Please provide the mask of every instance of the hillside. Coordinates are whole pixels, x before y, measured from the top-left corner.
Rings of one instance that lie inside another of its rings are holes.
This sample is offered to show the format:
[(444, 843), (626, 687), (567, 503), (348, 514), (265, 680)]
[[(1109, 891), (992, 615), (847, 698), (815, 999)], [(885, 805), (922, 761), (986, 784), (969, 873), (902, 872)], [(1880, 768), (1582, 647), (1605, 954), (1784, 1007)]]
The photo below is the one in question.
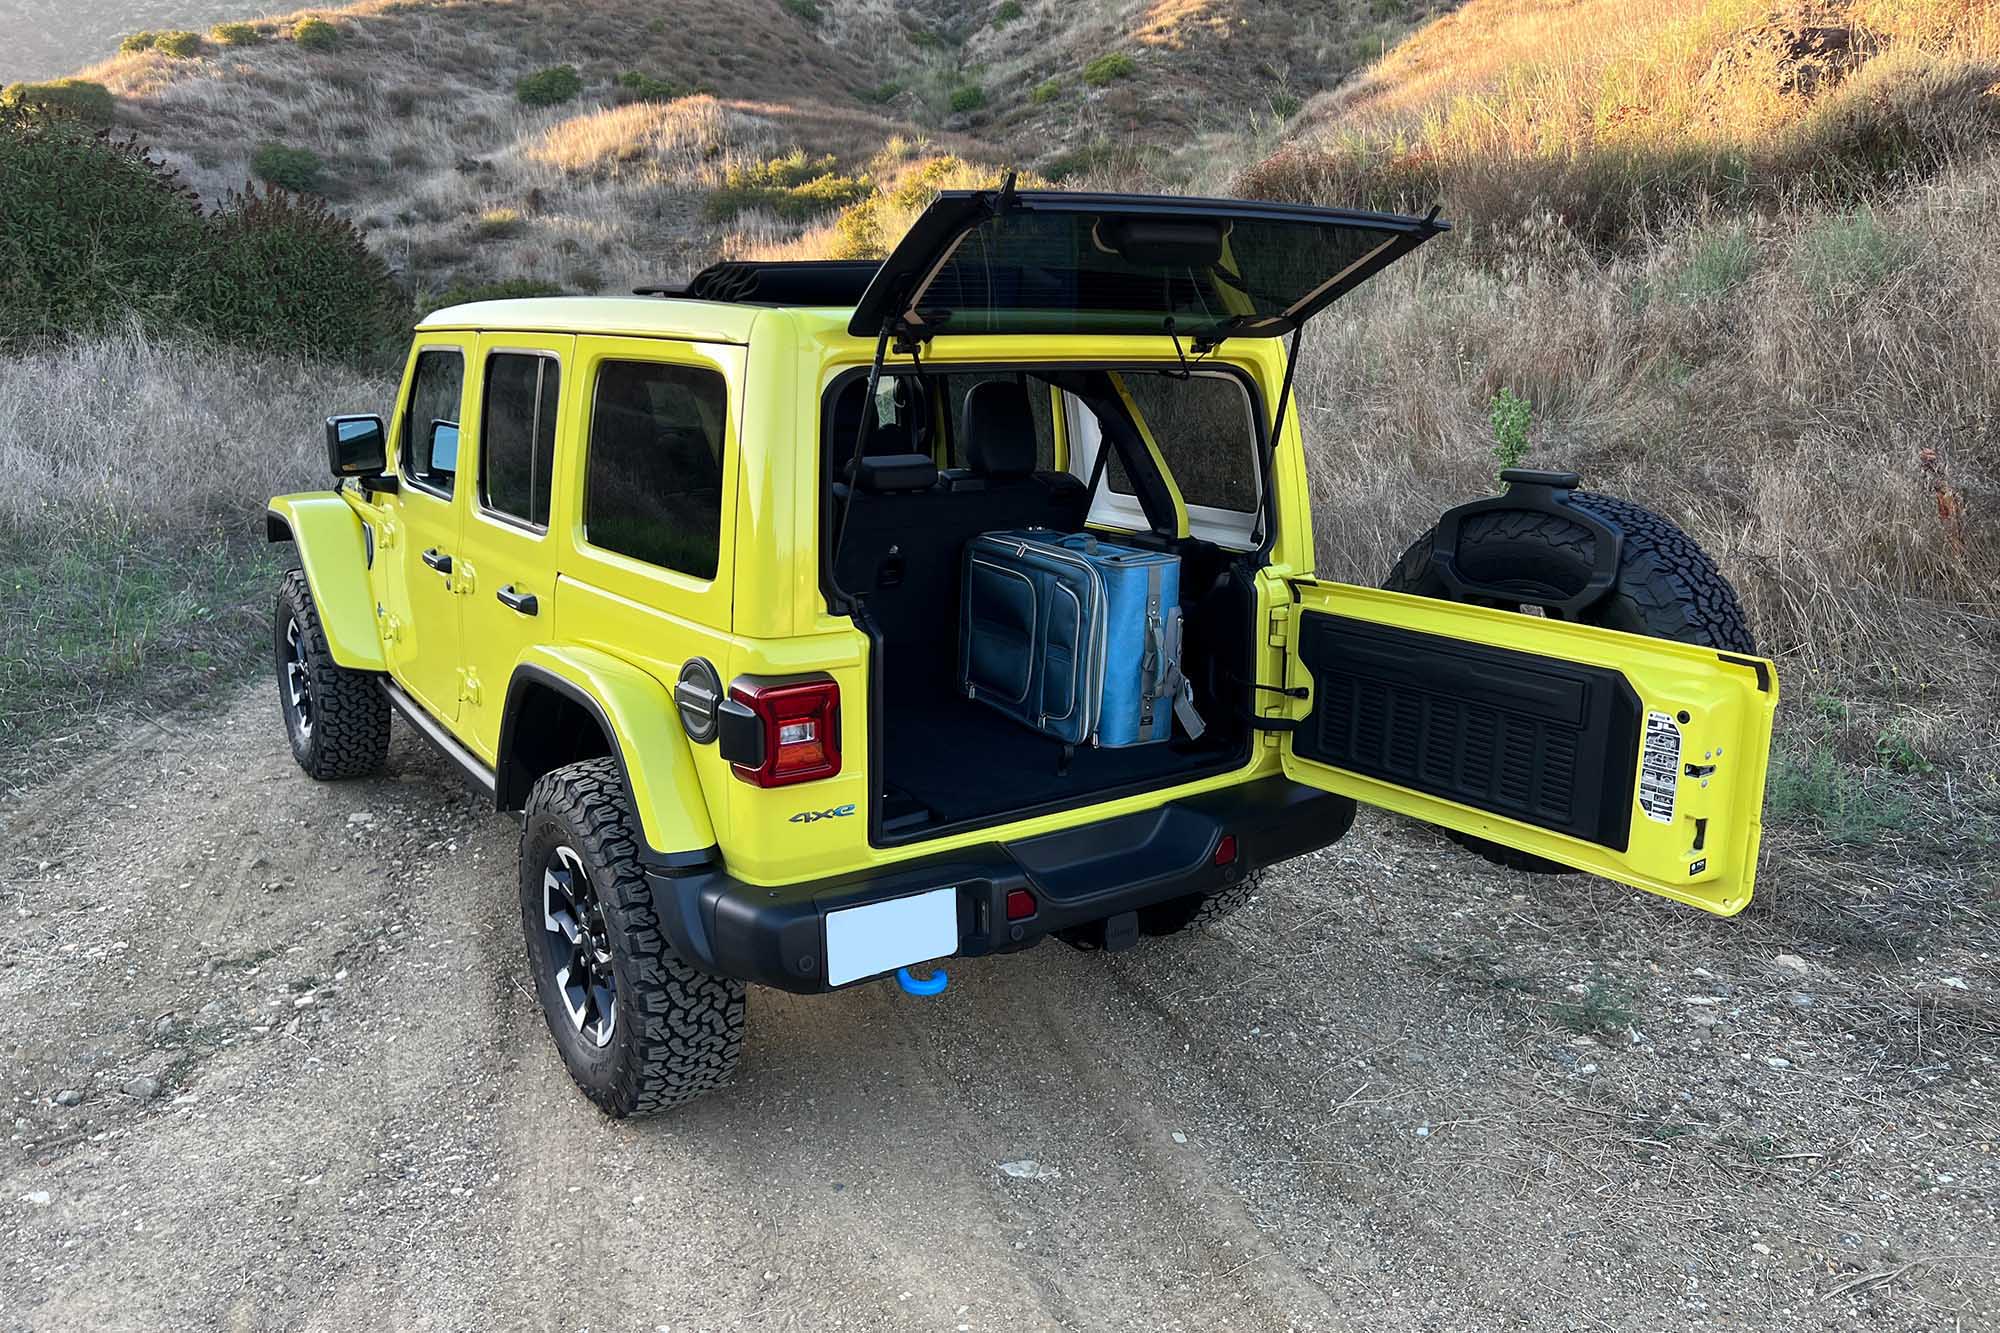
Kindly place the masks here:
[[(614, 0), (581, 11), (514, 0), (366, 0), (347, 6), (258, 20), (229, 43), (212, 35), (186, 56), (155, 49), (122, 52), (78, 73), (115, 94), (117, 124), (160, 146), (202, 198), (215, 200), (260, 174), (259, 150), (310, 154), (287, 180), (322, 194), (355, 219), (412, 287), (431, 294), (510, 279), (586, 291), (682, 277), (719, 254), (775, 247), (911, 166), (948, 154), (990, 176), (1004, 162), (1055, 176), (1111, 169), (1165, 181), (1220, 180), (1217, 162), (1240, 163), (1258, 133), (1272, 143), (1284, 116), (1361, 65), (1438, 1), (1291, 6), (1231, 0), (1068, 5), (1041, 0), (889, 6), (870, 0), (753, 0), (665, 6)], [(559, 65), (577, 71), (576, 93), (550, 106), (524, 106), (516, 81)], [(308, 17), (325, 24), (310, 43), (297, 37)]]

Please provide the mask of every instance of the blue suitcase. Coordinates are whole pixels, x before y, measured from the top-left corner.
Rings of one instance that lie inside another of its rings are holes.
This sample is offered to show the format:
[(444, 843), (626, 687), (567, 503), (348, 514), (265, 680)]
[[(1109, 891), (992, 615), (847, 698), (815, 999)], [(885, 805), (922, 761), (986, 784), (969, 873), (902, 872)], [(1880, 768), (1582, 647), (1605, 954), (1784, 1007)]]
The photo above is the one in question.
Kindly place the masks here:
[(1168, 741), (1177, 715), (1191, 737), (1203, 730), (1181, 667), (1180, 557), (1052, 530), (1030, 529), (982, 534), (967, 544), (963, 566), (960, 682), (966, 694), (1069, 746), (1121, 747)]

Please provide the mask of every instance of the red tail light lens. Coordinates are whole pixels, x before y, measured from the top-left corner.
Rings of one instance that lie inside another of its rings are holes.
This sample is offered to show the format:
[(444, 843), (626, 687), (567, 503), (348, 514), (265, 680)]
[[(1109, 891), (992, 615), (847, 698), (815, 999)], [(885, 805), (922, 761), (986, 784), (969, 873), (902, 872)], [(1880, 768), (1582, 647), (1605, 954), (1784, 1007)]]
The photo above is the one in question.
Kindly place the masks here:
[(757, 763), (735, 762), (732, 767), (737, 776), (760, 787), (774, 787), (834, 777), (840, 771), (838, 684), (829, 678), (795, 683), (767, 684), (741, 681), (731, 684), (729, 696), (757, 716), (762, 736), (762, 749)]
[(1218, 844), (1213, 859), (1214, 864), (1218, 866), (1226, 866), (1234, 863), (1237, 858), (1237, 841), (1234, 834), (1224, 834)]
[(1037, 910), (1037, 903), (1032, 893), (1023, 887), (1009, 890), (1005, 900), (1005, 909), (1007, 918), (1010, 922), (1022, 920), (1034, 916)]

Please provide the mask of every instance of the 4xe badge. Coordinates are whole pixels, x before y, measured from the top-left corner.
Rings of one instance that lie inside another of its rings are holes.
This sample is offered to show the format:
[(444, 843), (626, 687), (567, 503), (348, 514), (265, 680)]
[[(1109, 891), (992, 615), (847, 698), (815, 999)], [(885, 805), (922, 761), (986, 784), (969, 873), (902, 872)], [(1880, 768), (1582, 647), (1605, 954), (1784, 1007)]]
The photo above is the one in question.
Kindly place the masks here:
[(790, 817), (788, 822), (803, 824), (808, 824), (826, 819), (852, 816), (856, 811), (856, 806), (850, 803), (831, 809), (820, 811), (809, 810), (800, 812)]

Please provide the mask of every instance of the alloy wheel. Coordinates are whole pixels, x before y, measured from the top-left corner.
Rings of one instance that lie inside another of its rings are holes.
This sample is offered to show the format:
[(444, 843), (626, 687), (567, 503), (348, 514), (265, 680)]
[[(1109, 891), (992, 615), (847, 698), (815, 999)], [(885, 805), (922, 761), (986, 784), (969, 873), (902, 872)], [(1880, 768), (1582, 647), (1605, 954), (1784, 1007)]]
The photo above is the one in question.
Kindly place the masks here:
[(295, 617), (288, 620), (286, 631), (287, 656), (283, 666), (289, 711), (302, 741), (309, 739), (313, 730), (315, 710), (305, 639), (298, 621)]
[(543, 872), (544, 923), (548, 955), (555, 985), (571, 1024), (579, 1035), (600, 1048), (609, 1043), (615, 1030), (617, 986), (603, 911), (577, 852), (561, 844), (553, 849)]

